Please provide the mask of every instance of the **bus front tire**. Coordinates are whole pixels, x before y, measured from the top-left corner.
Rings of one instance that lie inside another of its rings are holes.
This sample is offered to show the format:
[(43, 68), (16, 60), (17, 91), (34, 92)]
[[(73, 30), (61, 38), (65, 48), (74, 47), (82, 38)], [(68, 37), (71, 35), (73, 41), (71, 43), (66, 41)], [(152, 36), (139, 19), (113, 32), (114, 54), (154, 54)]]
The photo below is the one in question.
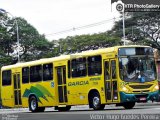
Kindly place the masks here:
[(93, 92), (95, 93), (92, 93), (89, 99), (90, 106), (95, 110), (103, 110), (105, 106), (104, 104), (101, 104), (100, 96), (98, 92)]
[(123, 103), (123, 107), (126, 109), (131, 109), (135, 106), (135, 102), (125, 102), (127, 103)]

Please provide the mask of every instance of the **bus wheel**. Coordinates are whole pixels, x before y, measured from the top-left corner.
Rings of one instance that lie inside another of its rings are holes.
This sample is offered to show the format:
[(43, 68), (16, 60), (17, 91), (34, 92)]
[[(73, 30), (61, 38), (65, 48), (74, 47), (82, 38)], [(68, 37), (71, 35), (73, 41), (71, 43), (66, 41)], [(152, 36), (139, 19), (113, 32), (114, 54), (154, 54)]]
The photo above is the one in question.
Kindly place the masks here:
[(103, 110), (105, 106), (104, 104), (101, 104), (100, 96), (98, 92), (94, 92), (91, 96), (89, 100), (90, 104), (94, 110)]
[(135, 106), (135, 102), (125, 102), (127, 103), (123, 103), (123, 107), (126, 109), (131, 109)]
[(37, 100), (35, 96), (31, 96), (29, 100), (29, 110), (33, 112), (38, 112), (38, 105)]
[(71, 106), (67, 106), (65, 107), (57, 107), (57, 110), (60, 111), (69, 111), (71, 108)]

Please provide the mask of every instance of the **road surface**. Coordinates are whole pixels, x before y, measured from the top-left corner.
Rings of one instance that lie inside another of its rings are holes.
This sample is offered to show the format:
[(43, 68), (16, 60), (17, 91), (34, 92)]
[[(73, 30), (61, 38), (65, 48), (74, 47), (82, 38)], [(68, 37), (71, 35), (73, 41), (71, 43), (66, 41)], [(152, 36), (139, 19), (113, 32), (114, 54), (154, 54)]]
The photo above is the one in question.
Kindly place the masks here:
[(59, 112), (54, 110), (54, 108), (46, 108), (45, 112), (41, 113), (31, 113), (27, 108), (11, 109), (0, 109), (0, 120), (106, 120), (104, 119), (113, 120), (138, 120), (136, 119), (143, 120), (160, 120), (160, 103), (138, 103), (133, 109), (127, 110), (126, 110), (122, 107), (115, 107), (115, 105), (106, 105), (105, 109), (104, 110), (96, 111), (93, 110), (88, 108), (88, 106), (74, 106), (70, 111), (66, 112)]

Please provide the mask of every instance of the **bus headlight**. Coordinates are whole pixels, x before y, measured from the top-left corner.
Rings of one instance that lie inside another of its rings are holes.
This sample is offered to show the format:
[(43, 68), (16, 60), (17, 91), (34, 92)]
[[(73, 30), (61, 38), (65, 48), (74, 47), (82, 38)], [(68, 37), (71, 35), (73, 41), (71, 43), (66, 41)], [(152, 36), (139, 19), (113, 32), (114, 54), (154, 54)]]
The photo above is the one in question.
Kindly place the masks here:
[(124, 87), (121, 89), (125, 92), (129, 92), (128, 88)]
[(159, 86), (157, 84), (154, 88), (154, 90), (159, 90)]
[(154, 92), (158, 90), (159, 90), (159, 85), (155, 85), (152, 89), (151, 91)]

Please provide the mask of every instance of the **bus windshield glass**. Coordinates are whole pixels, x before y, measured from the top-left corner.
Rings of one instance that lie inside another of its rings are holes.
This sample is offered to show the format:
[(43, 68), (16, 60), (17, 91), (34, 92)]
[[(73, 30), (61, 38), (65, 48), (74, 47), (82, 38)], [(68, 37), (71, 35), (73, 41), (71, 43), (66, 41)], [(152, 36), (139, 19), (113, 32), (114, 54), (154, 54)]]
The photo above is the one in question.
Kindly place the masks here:
[(120, 76), (122, 80), (129, 82), (129, 81), (132, 82), (140, 82), (142, 78), (145, 82), (148, 82), (156, 79), (156, 68), (154, 60), (154, 58), (138, 57), (132, 57), (126, 58), (128, 57), (122, 57), (124, 58), (119, 58), (120, 72)]
[(135, 53), (131, 55), (131, 52), (130, 55), (124, 56), (119, 56), (119, 60), (120, 76), (121, 79), (127, 82), (147, 82), (151, 81), (156, 80), (157, 75), (156, 72), (156, 68), (155, 61), (153, 56), (148, 56), (151, 55), (151, 51), (150, 53), (148, 52), (149, 55), (143, 55), (141, 51), (141, 55), (137, 55), (136, 50), (131, 49), (129, 50)]

